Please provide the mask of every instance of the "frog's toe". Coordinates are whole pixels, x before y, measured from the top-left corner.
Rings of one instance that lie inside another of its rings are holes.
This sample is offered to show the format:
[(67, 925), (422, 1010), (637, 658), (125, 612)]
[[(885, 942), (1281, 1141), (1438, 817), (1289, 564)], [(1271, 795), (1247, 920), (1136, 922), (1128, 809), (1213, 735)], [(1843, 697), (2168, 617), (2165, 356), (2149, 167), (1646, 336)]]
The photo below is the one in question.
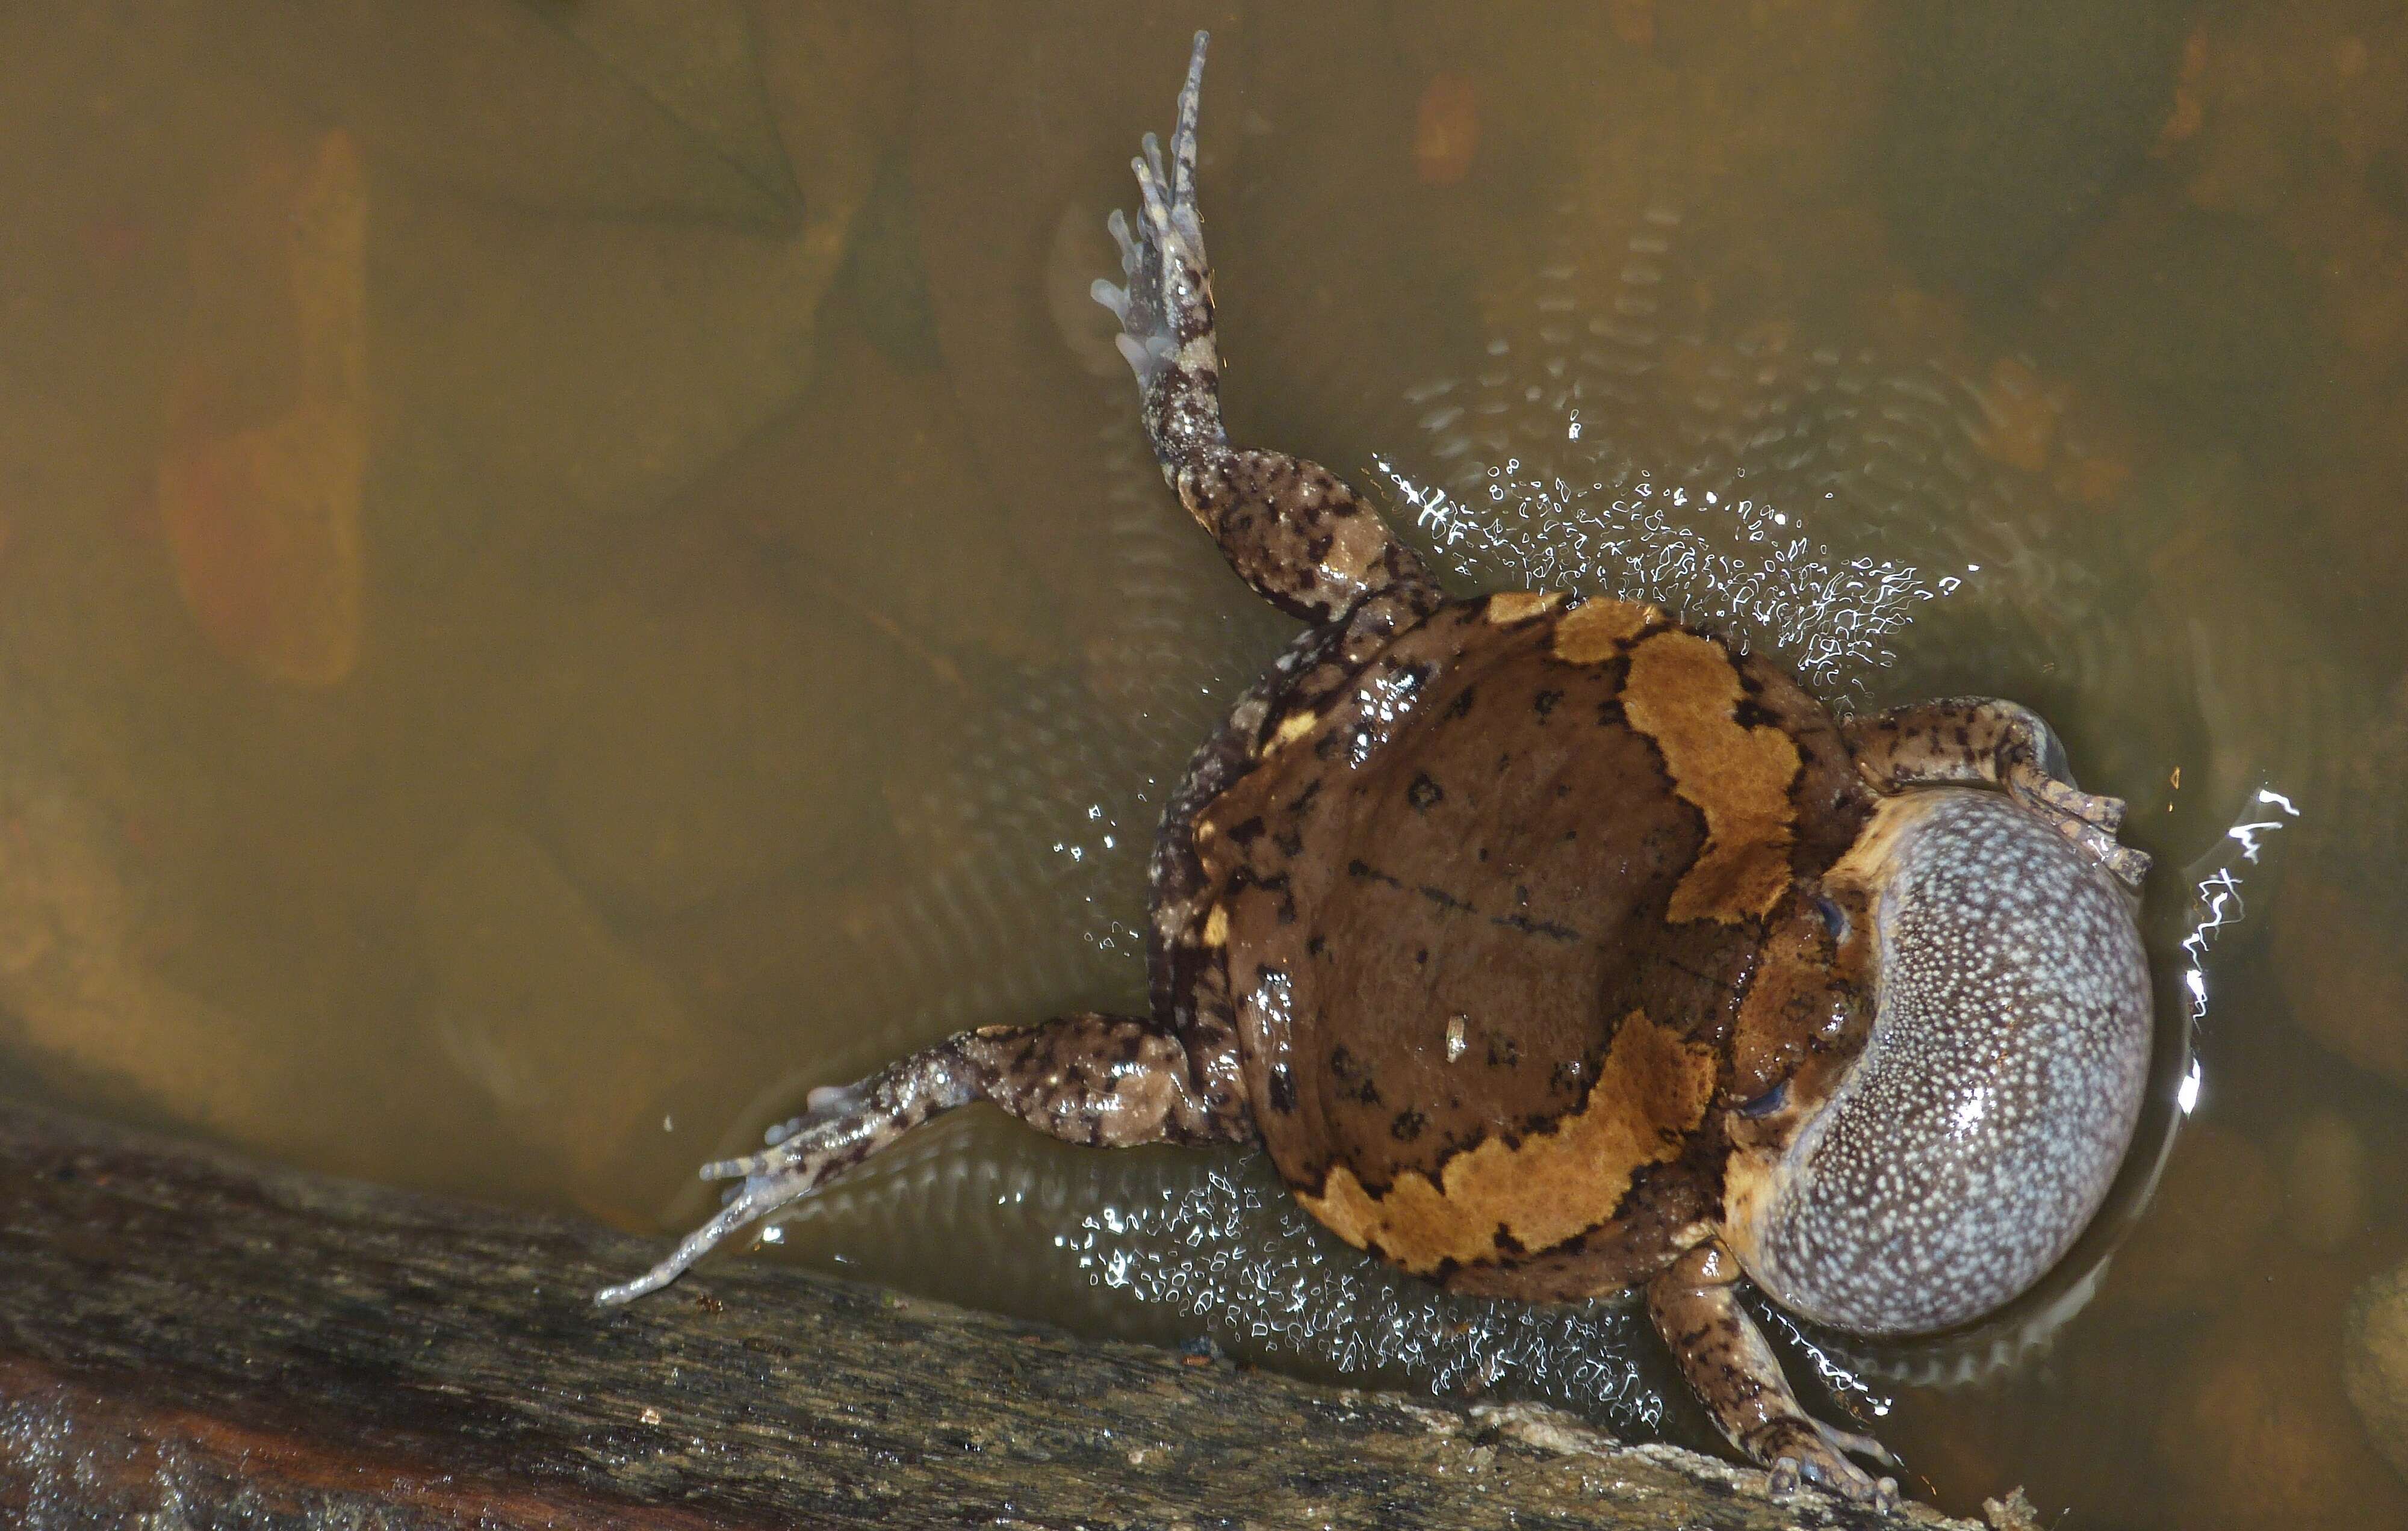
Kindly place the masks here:
[(2110, 872), (2135, 893), (2139, 892), (2153, 863), (2153, 859), (2146, 853), (2111, 842), (2111, 849), (2102, 855), (2102, 861)]
[(1176, 362), (1199, 378), (1218, 371), (1212, 338), (1210, 274), (1197, 197), (1197, 121), (1207, 37), (1198, 33), (1167, 159), (1160, 138), (1149, 132), (1129, 165), (1140, 187), (1140, 206), (1135, 221), (1115, 209), (1106, 222), (1120, 251), (1124, 281), (1098, 280), (1090, 290), (1093, 298), (1115, 315), (1123, 329), (1117, 344), (1143, 390), (1150, 392)]
[(2030, 804), (2113, 833), (2123, 824), (2128, 808), (2123, 799), (2084, 792), (2060, 776), (2029, 766), (2012, 772), (2009, 784), (2012, 793)]
[(1868, 1435), (1845, 1431), (1817, 1421), (1817, 1427), (1828, 1441), (1841, 1452), (1870, 1458), (1885, 1466), (1896, 1466), (1899, 1460), (1888, 1448), (1876, 1438)]
[(2108, 872), (2134, 893), (2140, 892), (2153, 859), (2144, 852), (2121, 845), (2112, 831), (2074, 817), (2057, 820), (2057, 829), (2100, 864)]
[(1768, 1489), (1775, 1498), (1796, 1492), (1802, 1482), (1855, 1503), (1868, 1504), (1885, 1514), (1895, 1508), (1899, 1499), (1896, 1480), (1887, 1476), (1876, 1479), (1837, 1453), (1826, 1456), (1784, 1457), (1775, 1462), (1769, 1477)]
[[(599, 1290), (594, 1298), (598, 1306), (622, 1306), (670, 1283), (731, 1235), (813, 1188), (816, 1179), (791, 1173), (787, 1175), (759, 1175), (748, 1177), (712, 1219), (685, 1237), (671, 1253), (635, 1280)], [(721, 1166), (705, 1166), (706, 1177)]]
[(1164, 365), (1175, 356), (1175, 348), (1168, 336), (1153, 326), (1141, 311), (1130, 290), (1098, 278), (1090, 288), (1091, 298), (1112, 313), (1123, 323), (1123, 332), (1114, 336), (1115, 347), (1133, 371), (1141, 391), (1148, 390)]
[(1830, 1494), (1885, 1511), (1898, 1504), (1898, 1489), (1894, 1478), (1875, 1478), (1848, 1459), (1846, 1452), (1856, 1451), (1890, 1464), (1893, 1460), (1886, 1449), (1871, 1438), (1838, 1430), (1815, 1421), (1793, 1417), (1776, 1427), (1777, 1444), (1764, 1454), (1770, 1458), (1768, 1491), (1776, 1497), (1795, 1492), (1801, 1484), (1809, 1484)]
[(2027, 766), (2010, 772), (2005, 780), (2011, 796), (2050, 820), (2063, 836), (2081, 847), (2114, 876), (2137, 893), (2152, 862), (2145, 853), (2120, 845), (2114, 834), (2126, 820), (2127, 804), (2118, 797), (2085, 793), (2068, 781), (2036, 766)]
[[(815, 1124), (858, 1110), (867, 1099), (858, 1085), (822, 1085), (811, 1088), (805, 1097), (805, 1114), (770, 1125), (764, 1133), (764, 1144), (773, 1150)], [(770, 1158), (769, 1154), (755, 1154), (740, 1160), (721, 1161), (705, 1167), (704, 1178), (721, 1178), (749, 1172), (743, 1166), (757, 1169)]]

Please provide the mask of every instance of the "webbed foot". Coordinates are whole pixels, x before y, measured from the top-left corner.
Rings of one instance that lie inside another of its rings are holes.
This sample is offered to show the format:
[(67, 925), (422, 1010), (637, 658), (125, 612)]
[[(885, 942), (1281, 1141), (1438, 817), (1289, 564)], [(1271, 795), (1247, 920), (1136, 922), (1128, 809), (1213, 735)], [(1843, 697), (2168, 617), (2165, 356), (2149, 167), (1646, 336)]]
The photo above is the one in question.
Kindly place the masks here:
[[(1197, 122), (1208, 36), (1197, 34), (1167, 163), (1153, 134), (1132, 164), (1142, 197), (1136, 228), (1117, 210), (1107, 222), (1121, 250), (1125, 286), (1098, 279), (1090, 292), (1122, 323), (1115, 342), (1136, 375), (1148, 437), (1167, 481), (1238, 572), (1261, 594), (1298, 620), (1322, 623), (1355, 610), (1370, 624), (1403, 622), (1433, 610), (1444, 596), (1419, 560), (1343, 479), (1316, 464), (1277, 451), (1232, 449), (1222, 424), (1214, 301), (1197, 201)], [(1374, 595), (1387, 597), (1387, 609), (1368, 605)]]
[(1125, 285), (1096, 279), (1091, 294), (1120, 320), (1123, 329), (1115, 343), (1131, 366), (1143, 397), (1145, 420), (1158, 456), (1166, 465), (1189, 455), (1197, 442), (1223, 440), (1217, 398), (1218, 371), (1210, 265), (1205, 250), (1197, 190), (1197, 124), (1208, 35), (1198, 31), (1179, 104), (1168, 167), (1154, 134), (1144, 136), (1141, 155), (1131, 160), (1142, 198), (1136, 231), (1116, 208), (1107, 224), (1121, 250)]
[(2128, 887), (2139, 891), (2152, 860), (2146, 853), (2121, 845), (2114, 834), (2126, 817), (2126, 805), (2121, 798), (2088, 794), (2030, 764), (2017, 763), (2006, 771), (2004, 784), (2011, 796), (2049, 822), (2061, 834), (2089, 853)]
[(1769, 1464), (1769, 1493), (1777, 1497), (1796, 1492), (1802, 1482), (1854, 1502), (1867, 1503), (1885, 1514), (1897, 1507), (1899, 1497), (1897, 1481), (1889, 1476), (1874, 1478), (1847, 1457), (1851, 1451), (1894, 1466), (1894, 1456), (1870, 1438), (1839, 1430), (1801, 1415), (1773, 1422), (1756, 1439), (1742, 1443), (1752, 1457)]
[(1804, 1412), (1763, 1335), (1736, 1296), (1742, 1277), (1737, 1259), (1719, 1240), (1710, 1240), (1690, 1250), (1649, 1283), (1646, 1299), (1654, 1324), (1725, 1438), (1770, 1474), (1770, 1488), (1776, 1495), (1793, 1492), (1803, 1482), (1885, 1512), (1899, 1502), (1895, 1479), (1873, 1477), (1847, 1458), (1850, 1452), (1893, 1466), (1896, 1459), (1876, 1440), (1823, 1424)]
[(768, 1129), (767, 1149), (753, 1154), (703, 1165), (701, 1179), (740, 1180), (716, 1215), (685, 1237), (669, 1255), (634, 1280), (597, 1291), (595, 1301), (601, 1306), (620, 1306), (670, 1283), (731, 1235), (820, 1188), (931, 1116), (972, 1099), (972, 1086), (950, 1046), (910, 1058), (853, 1086), (815, 1088), (808, 1098), (806, 1114)]
[(2000, 787), (2097, 860), (2111, 874), (2137, 894), (2150, 866), (2147, 854), (2119, 844), (2115, 833), (2125, 820), (2126, 806), (2121, 799), (2085, 793), (2074, 785), (2057, 736), (2038, 715), (2018, 704), (1992, 698), (1947, 698), (1897, 708), (1871, 719), (1852, 719), (1842, 727), (1861, 772), (1878, 790), (1888, 792), (1926, 784), (1987, 782)]

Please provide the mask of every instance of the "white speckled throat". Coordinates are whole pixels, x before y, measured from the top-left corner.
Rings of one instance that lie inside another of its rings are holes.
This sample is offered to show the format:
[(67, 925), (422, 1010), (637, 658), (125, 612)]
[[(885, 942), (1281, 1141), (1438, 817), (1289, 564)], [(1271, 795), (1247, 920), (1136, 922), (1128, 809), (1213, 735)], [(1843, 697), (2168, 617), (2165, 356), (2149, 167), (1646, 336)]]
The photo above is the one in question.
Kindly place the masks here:
[(1864, 878), (1877, 939), (1874, 1027), (1857, 1063), (1747, 1202), (1746, 1224), (1731, 1230), (1752, 1278), (1783, 1306), (1823, 1323), (1867, 1335), (1925, 1333), (1976, 1320), (2029, 1289), (2068, 1250), (2101, 1203), (2130, 1142), (2145, 1085), (2153, 1021), (2147, 969), (2128, 895), (2086, 854), (2001, 793), (1942, 787), (1889, 798), (1834, 875)]

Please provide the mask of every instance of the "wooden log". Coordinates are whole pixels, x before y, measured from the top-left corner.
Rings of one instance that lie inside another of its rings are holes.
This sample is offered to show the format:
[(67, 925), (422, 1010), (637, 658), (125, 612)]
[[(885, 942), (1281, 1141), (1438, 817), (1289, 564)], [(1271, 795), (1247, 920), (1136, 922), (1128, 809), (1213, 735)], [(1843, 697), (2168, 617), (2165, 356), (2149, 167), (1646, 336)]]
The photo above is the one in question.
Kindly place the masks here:
[[(1137, 1346), (1099, 1342), (752, 1262), (724, 1261), (628, 1310), (597, 1310), (590, 1294), (654, 1257), (653, 1244), (595, 1227), (253, 1166), (224, 1153), (22, 1108), (0, 1108), (0, 1520), (30, 1526), (349, 1527), (1353, 1526), (1411, 1528), (1873, 1525), (1879, 1517), (1810, 1495), (1772, 1504), (1762, 1475), (1664, 1446), (1620, 1447), (1565, 1417), (1527, 1407), (1456, 1411), (1398, 1397), (1332, 1389)], [(1910, 1506), (1912, 1524), (1963, 1526)]]

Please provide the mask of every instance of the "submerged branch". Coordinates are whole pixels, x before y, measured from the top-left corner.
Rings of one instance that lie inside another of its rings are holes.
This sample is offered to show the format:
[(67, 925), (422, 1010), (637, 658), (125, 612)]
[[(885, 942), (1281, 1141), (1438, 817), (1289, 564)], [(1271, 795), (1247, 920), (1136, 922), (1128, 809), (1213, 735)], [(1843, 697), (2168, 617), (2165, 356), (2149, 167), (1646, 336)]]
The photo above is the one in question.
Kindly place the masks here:
[(257, 1166), (229, 1155), (19, 1107), (0, 1107), (0, 1498), (9, 1522), (58, 1528), (159, 1522), (195, 1526), (1173, 1526), (1587, 1527), (1871, 1525), (1874, 1516), (1812, 1498), (1770, 1505), (1757, 1474), (1666, 1447), (1622, 1448), (1541, 1409), (1453, 1411), (1392, 1396), (1340, 1391), (914, 1300), (756, 1263), (726, 1262), (625, 1309), (597, 1310), (591, 1292), (655, 1257), (654, 1244), (591, 1226)]

